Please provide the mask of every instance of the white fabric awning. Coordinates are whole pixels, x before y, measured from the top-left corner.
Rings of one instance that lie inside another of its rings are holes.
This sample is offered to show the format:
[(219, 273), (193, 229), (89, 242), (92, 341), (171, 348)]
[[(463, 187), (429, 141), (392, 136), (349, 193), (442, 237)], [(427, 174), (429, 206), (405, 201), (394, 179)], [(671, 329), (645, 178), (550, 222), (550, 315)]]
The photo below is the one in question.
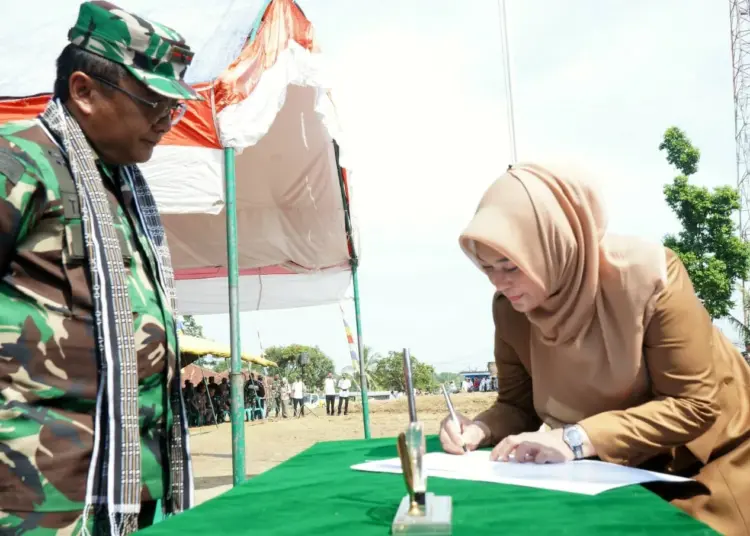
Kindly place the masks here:
[[(228, 312), (226, 272), (227, 258), (224, 176), (224, 147), (235, 147), (240, 287), (242, 310), (299, 307), (333, 302), (342, 299), (350, 283), (350, 250), (345, 228), (345, 208), (349, 193), (342, 195), (341, 180), (333, 143), (339, 139), (339, 128), (323, 57), (313, 39), (310, 24), (292, 0), (193, 0), (169, 1), (120, 0), (118, 6), (172, 27), (183, 34), (196, 55), (187, 76), (206, 99), (203, 103), (191, 102), (188, 114), (163, 140), (150, 162), (141, 166), (157, 201), (166, 228), (178, 285), (178, 306), (184, 315)], [(4, 59), (0, 77), (0, 95), (21, 98), (0, 103), (0, 121), (37, 115), (48, 97), (26, 97), (50, 92), (55, 75), (54, 64), (78, 13), (78, 0), (28, 0), (22, 10), (6, 11), (0, 19), (0, 53)], [(261, 14), (265, 16), (252, 43), (245, 41)], [(28, 35), (42, 35), (45, 39), (28, 39)]]

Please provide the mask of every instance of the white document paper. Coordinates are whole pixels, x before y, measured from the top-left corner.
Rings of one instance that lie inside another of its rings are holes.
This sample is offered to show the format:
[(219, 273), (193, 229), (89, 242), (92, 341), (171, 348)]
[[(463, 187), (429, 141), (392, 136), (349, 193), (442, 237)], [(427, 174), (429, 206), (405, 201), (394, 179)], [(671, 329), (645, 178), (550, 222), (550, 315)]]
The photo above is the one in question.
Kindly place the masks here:
[[(659, 481), (672, 482), (686, 482), (690, 479), (597, 461), (587, 460), (554, 464), (514, 463), (516, 462), (489, 461), (490, 451), (475, 451), (462, 455), (453, 455), (445, 453), (430, 453), (425, 455), (424, 466), (429, 476), (453, 479), (500, 483), (588, 495), (595, 495), (613, 489), (630, 485)], [(371, 461), (351, 466), (353, 470), (372, 472), (402, 473), (399, 457), (385, 460)]]

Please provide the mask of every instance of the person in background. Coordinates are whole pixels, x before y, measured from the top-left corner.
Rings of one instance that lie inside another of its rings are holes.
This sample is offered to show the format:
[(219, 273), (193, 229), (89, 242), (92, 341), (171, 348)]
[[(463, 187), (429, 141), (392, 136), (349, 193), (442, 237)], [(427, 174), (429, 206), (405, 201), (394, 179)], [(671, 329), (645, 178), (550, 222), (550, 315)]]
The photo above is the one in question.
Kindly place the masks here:
[(266, 404), (266, 384), (263, 376), (258, 374), (256, 383), (257, 387), (257, 394), (258, 398), (257, 400), (260, 408), (261, 408), (264, 419), (267, 417)]
[(224, 421), (225, 411), (227, 408), (227, 402), (220, 393), (219, 385), (210, 383), (208, 391), (209, 407), (208, 406), (209, 416), (209, 424), (219, 424)]
[(189, 380), (186, 380), (184, 384), (183, 395), (186, 401), (187, 400), (191, 398), (194, 392), (195, 388), (194, 384)]
[(460, 391), (463, 392), (469, 392), (470, 388), (470, 384), (468, 380), (469, 379), (464, 378), (461, 382), (461, 386)]
[(289, 406), (291, 393), (291, 388), (287, 378), (283, 376), (281, 384), (281, 403), (283, 407), (284, 411), (284, 418), (286, 418), (286, 410)]
[[(150, 161), (154, 149), (186, 110), (185, 101), (201, 98), (183, 79), (194, 54), (181, 36), (167, 26), (146, 20), (105, 1), (81, 2), (75, 22), (57, 59), (53, 93), (42, 114), (33, 120), (0, 124), (0, 377), (0, 453), (0, 534), (98, 534), (125, 535), (152, 525), (159, 500), (168, 515), (191, 508), (193, 486), (181, 382), (182, 357), (178, 353), (174, 285), (169, 249), (157, 205), (138, 165)], [(60, 43), (62, 35), (44, 35), (52, 43)]]
[(268, 416), (270, 417), (271, 410), (275, 412), (275, 416), (278, 417), (281, 403), (280, 399), (280, 395), (281, 383), (278, 375), (275, 375), (272, 380), (269, 387), (268, 392), (268, 402), (269, 400)]
[(243, 392), (244, 392), (245, 408), (254, 408), (257, 403), (257, 395), (258, 390), (256, 382), (254, 378), (254, 374), (250, 373), (248, 378), (245, 382)]
[(271, 394), (272, 385), (274, 381), (273, 376), (265, 375), (263, 380), (265, 388), (266, 398), (266, 402), (267, 412), (271, 411), (270, 410), (270, 406), (272, 398), (273, 398)]
[[(294, 416), (304, 416), (304, 397), (305, 387), (300, 376), (292, 383), (292, 397)], [(299, 408), (299, 414), (298, 411), (298, 406)]]
[(460, 427), (447, 418), (441, 424), (440, 438), (446, 452), (462, 454), (462, 442), (470, 451), (479, 447), (494, 447), (489, 458), (524, 463), (559, 463), (595, 457), (607, 462), (689, 477), (694, 483), (661, 486), (653, 491), (722, 534), (750, 536), (750, 369), (734, 346), (714, 324), (700, 300), (678, 255), (661, 244), (607, 233), (605, 211), (593, 182), (582, 171), (531, 163), (514, 165), (486, 191), (472, 221), (459, 239), (462, 249), (497, 289), (491, 303), (495, 328), (495, 358), (499, 388), (494, 404), (473, 419), (460, 415)]
[(201, 422), (202, 414), (198, 402), (198, 395), (197, 397), (198, 390), (202, 384), (195, 386), (191, 382), (187, 381), (184, 396), (186, 403), (188, 422), (189, 427), (198, 426)]
[(280, 379), (279, 375), (276, 375), (272, 386), (275, 410), (275, 418), (279, 417), (280, 411), (283, 418), (287, 418), (288, 385), (286, 379), (287, 378)]
[[(265, 420), (267, 416), (260, 393), (259, 382), (257, 381), (254, 373), (247, 373), (247, 376), (243, 372), (243, 377), (247, 377), (243, 390), (244, 396), (245, 419), (253, 421), (259, 416), (258, 409), (262, 410), (260, 414), (262, 419)], [(231, 390), (228, 400), (231, 405)]]
[(348, 374), (344, 374), (339, 380), (338, 384), (339, 392), (339, 397), (338, 410), (337, 415), (341, 416), (342, 408), (342, 402), (344, 406), (344, 415), (348, 415), (348, 409), (349, 397), (350, 395), (349, 390), (351, 386), (351, 381), (348, 376)]
[(335, 381), (331, 372), (329, 372), (324, 382), (324, 390), (326, 401), (326, 411), (327, 415), (333, 416), (334, 414), (336, 392), (335, 387)]
[(205, 382), (201, 382), (196, 388), (192, 404), (196, 410), (198, 415), (198, 425), (201, 426), (205, 425), (211, 421), (213, 417), (212, 416), (211, 407), (209, 403), (208, 395)]

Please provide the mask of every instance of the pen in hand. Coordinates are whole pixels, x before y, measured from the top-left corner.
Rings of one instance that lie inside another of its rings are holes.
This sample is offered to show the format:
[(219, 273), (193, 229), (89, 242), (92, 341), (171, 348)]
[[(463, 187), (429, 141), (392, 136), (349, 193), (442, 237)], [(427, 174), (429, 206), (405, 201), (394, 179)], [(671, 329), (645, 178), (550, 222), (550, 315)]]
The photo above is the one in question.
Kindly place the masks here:
[[(460, 435), (461, 431), (461, 425), (455, 411), (449, 395), (444, 384), (443, 383), (442, 389), (449, 412), (451, 419), (456, 425)], [(467, 448), (463, 439), (463, 437), (459, 436), (461, 439), (461, 445), (464, 453), (468, 452)]]

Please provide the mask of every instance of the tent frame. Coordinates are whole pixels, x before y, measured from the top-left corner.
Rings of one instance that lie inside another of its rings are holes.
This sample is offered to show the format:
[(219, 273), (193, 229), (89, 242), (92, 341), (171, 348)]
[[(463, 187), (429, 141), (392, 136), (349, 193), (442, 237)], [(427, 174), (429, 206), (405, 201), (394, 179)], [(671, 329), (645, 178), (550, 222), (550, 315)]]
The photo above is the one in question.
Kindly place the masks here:
[(358, 347), (358, 357), (360, 376), (360, 390), (361, 394), (364, 432), (365, 439), (370, 439), (369, 407), (368, 390), (366, 372), (363, 361), (364, 349), (362, 334), (358, 272), (359, 260), (354, 242), (351, 221), (350, 205), (343, 171), (339, 163), (340, 148), (337, 142), (333, 140), (335, 157), (344, 212), (344, 221), (350, 257), (354, 298), (356, 327)]
[[(230, 371), (231, 418), (233, 485), (238, 486), (246, 479), (243, 379), (241, 368), (241, 347), (239, 293), (239, 267), (237, 251), (237, 222), (235, 154), (234, 148), (224, 148), (227, 245), (227, 259), (230, 329), (230, 346), (231, 350)], [(339, 163), (340, 150), (337, 142), (333, 140), (335, 157), (344, 213), (344, 222), (348, 245), (353, 286), (359, 361), (364, 437), (370, 440), (369, 405), (366, 372), (363, 361), (364, 347), (362, 335), (358, 273), (359, 260), (355, 248), (351, 222), (350, 205), (343, 170)]]
[(230, 377), (232, 453), (233, 479), (234, 486), (241, 484), (245, 479), (246, 475), (245, 464), (245, 445), (243, 379), (241, 368), (241, 347), (239, 301), (239, 268), (237, 250), (236, 174), (235, 169), (235, 148), (224, 148), (225, 172), (227, 245), (228, 282), (230, 317), (230, 346), (231, 350)]

